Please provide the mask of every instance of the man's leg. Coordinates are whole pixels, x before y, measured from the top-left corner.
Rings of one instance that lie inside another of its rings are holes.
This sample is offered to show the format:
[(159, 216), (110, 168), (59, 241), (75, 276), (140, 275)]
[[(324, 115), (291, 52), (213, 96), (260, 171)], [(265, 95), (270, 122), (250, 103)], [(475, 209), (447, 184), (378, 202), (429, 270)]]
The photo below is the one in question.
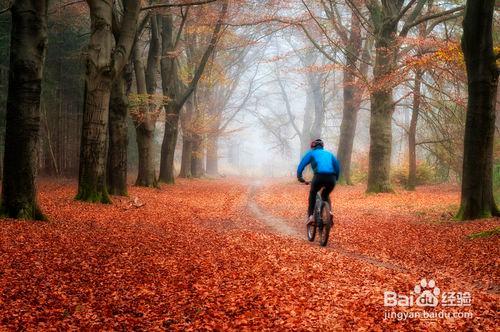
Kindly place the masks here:
[(331, 178), (325, 179), (324, 186), (324, 188), (321, 195), (323, 200), (329, 202), (331, 205), (331, 201), (329, 197), (330, 194), (333, 190), (336, 184), (335, 178), (332, 174)]
[(308, 213), (308, 217), (312, 215), (313, 216), (316, 199), (317, 192), (319, 191), (321, 187), (317, 176), (315, 175), (312, 180), (310, 184), (311, 188), (310, 189), (309, 198)]

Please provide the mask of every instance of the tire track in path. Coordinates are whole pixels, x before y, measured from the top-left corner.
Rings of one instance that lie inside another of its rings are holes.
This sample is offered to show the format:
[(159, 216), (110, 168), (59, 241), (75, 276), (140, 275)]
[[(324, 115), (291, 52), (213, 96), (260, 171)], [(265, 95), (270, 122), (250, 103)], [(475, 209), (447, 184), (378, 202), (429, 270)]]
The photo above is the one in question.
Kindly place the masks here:
[[(259, 207), (254, 198), (258, 190), (263, 185), (259, 182), (253, 182), (250, 187), (247, 208), (250, 213), (256, 218), (262, 221), (275, 232), (282, 235), (306, 241), (305, 236), (305, 227), (300, 232), (298, 228), (289, 225), (284, 219), (269, 214)], [(356, 259), (372, 265), (403, 273), (411, 272), (407, 269), (395, 264), (377, 259), (354, 251), (347, 250), (339, 246), (327, 244), (326, 250), (332, 250), (347, 257)], [(316, 246), (319, 244), (315, 241), (310, 244)]]

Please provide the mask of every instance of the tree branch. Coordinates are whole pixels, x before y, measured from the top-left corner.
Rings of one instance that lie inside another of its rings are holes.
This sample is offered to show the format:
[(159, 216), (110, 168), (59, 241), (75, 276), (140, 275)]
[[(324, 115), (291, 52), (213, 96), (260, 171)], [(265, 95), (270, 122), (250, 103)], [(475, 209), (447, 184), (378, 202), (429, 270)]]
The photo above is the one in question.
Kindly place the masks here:
[(461, 11), (465, 9), (465, 6), (460, 6), (455, 8), (441, 12), (434, 14), (424, 16), (410, 24), (406, 25), (401, 31), (400, 36), (405, 36), (411, 28), (412, 28), (426, 21), (438, 18)]
[[(178, 29), (176, 37), (174, 42), (173, 49), (176, 50), (180, 41), (183, 29), (184, 29), (185, 23), (186, 23), (189, 11), (189, 6), (185, 13), (182, 13), (182, 17), (180, 25)], [(182, 12), (182, 9), (181, 10)]]
[(126, 0), (124, 4), (125, 9), (120, 28), (119, 35), (113, 55), (113, 69), (115, 74), (119, 74), (127, 62), (128, 63), (133, 45), (135, 40), (140, 4), (134, 0)]
[(400, 22), (399, 21), (405, 14), (413, 5), (417, 0), (410, 0), (408, 4), (403, 8), (395, 20), (396, 22)]
[(431, 33), (436, 26), (446, 21), (455, 19), (460, 17), (464, 15), (464, 13), (463, 11), (454, 14), (450, 16), (446, 16), (441, 18), (440, 19), (435, 21), (427, 28), (426, 33), (427, 34)]
[(159, 8), (178, 7), (194, 6), (207, 4), (210, 3), (220, 1), (218, 0), (202, 0), (202, 1), (186, 3), (181, 3), (173, 4), (169, 3), (163, 4), (157, 4), (144, 7), (140, 8), (141, 11), (146, 10), (156, 9)]
[(0, 11), (0, 15), (11, 10), (12, 5), (12, 1), (10, 1), (7, 7), (1, 10)]
[(420, 145), (431, 144), (435, 144), (447, 142), (450, 142), (450, 139), (442, 139), (440, 140), (430, 140), (426, 141), (416, 142), (415, 145)]
[(291, 109), (291, 105), (287, 94), (279, 73), (279, 69), (276, 63), (276, 77), (281, 93), (283, 101), (284, 99), (286, 111), (289, 118), (291, 124), (293, 128), (299, 136), (301, 132), (295, 122), (295, 118), (294, 117)]
[(220, 15), (217, 22), (212, 35), (211, 39), (207, 48), (201, 59), (193, 78), (190, 83), (186, 90), (183, 94), (176, 102), (176, 107), (178, 108), (183, 106), (186, 101), (196, 88), (197, 84), (201, 77), (203, 73), (207, 63), (211, 55), (215, 48), (217, 43), (220, 36), (220, 32), (222, 28), (223, 22), (228, 10), (228, 0), (225, 0), (223, 4)]

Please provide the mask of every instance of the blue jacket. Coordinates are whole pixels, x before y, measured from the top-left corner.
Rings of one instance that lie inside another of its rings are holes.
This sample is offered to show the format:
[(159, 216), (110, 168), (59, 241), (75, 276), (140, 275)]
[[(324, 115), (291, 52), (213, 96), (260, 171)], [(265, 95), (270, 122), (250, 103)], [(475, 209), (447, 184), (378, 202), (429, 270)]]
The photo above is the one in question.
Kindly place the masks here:
[(317, 148), (310, 150), (305, 154), (297, 168), (297, 177), (301, 178), (304, 170), (307, 165), (311, 164), (314, 174), (335, 174), (337, 181), (340, 174), (340, 166), (338, 161), (334, 155), (330, 151), (325, 150), (321, 147), (317, 147)]

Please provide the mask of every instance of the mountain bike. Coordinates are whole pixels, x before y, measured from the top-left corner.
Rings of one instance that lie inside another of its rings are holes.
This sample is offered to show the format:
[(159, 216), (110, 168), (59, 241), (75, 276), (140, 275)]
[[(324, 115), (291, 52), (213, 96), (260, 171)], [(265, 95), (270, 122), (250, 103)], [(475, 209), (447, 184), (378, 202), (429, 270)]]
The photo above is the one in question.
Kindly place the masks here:
[[(317, 230), (319, 234), (319, 241), (321, 246), (326, 246), (328, 241), (330, 232), (333, 225), (333, 213), (329, 202), (323, 200), (321, 196), (322, 189), (317, 193), (316, 200), (314, 211), (314, 223), (307, 223), (307, 236), (309, 241), (312, 242), (315, 240), (316, 232)], [(307, 181), (306, 184), (310, 184)]]

